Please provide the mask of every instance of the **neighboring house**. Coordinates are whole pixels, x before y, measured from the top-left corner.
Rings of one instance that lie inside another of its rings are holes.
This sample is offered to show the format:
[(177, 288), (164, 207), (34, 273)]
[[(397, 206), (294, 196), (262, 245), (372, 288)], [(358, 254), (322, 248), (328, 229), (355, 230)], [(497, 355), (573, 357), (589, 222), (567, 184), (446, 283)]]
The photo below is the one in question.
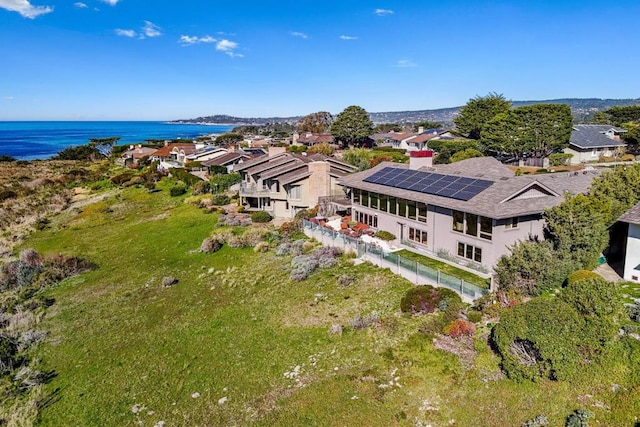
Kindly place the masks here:
[(253, 156), (245, 153), (242, 151), (235, 152), (230, 152), (225, 154), (203, 162), (202, 164), (209, 169), (213, 166), (219, 166), (226, 167), (228, 172), (232, 172), (235, 165), (240, 164), (252, 158), (258, 156)]
[(188, 160), (187, 159), (188, 156), (193, 154), (197, 151), (195, 144), (170, 143), (162, 147), (150, 155), (151, 159), (160, 161), (160, 167), (165, 169), (175, 167), (184, 167)]
[(135, 166), (141, 158), (145, 157), (149, 157), (158, 150), (156, 148), (144, 147), (139, 144), (136, 146), (131, 145), (129, 149), (123, 153), (118, 161), (120, 165), (127, 167), (132, 165)]
[(191, 154), (186, 156), (186, 162), (198, 161), (202, 162), (216, 158), (225, 155), (229, 152), (227, 149), (212, 145), (203, 145), (195, 144), (196, 151)]
[(339, 195), (345, 196), (337, 180), (356, 170), (353, 166), (335, 159), (318, 154), (308, 156), (286, 152), (272, 148), (269, 156), (264, 156), (246, 161), (235, 166), (234, 170), (242, 174), (242, 181), (239, 194), (242, 202), (247, 210), (265, 210), (275, 217), (286, 218), (293, 218), (297, 212), (316, 206), (320, 197)]
[(307, 133), (298, 136), (296, 142), (299, 144), (310, 146), (323, 143), (334, 144), (335, 142), (334, 136), (330, 134), (320, 134)]
[(620, 136), (627, 131), (621, 128), (608, 125), (574, 125), (570, 139), (569, 147), (564, 149), (564, 153), (574, 155), (570, 160), (570, 164), (577, 164), (597, 161), (602, 157), (612, 157), (623, 152), (626, 145)]
[(414, 246), (434, 255), (445, 252), (462, 260), (470, 260), (489, 268), (493, 267), (501, 256), (509, 253), (509, 247), (518, 241), (533, 238), (542, 239), (544, 222), (542, 214), (545, 209), (558, 205), (564, 200), (564, 192), (585, 193), (594, 177), (600, 174), (596, 171), (590, 171), (516, 177), (513, 171), (492, 157), (475, 158), (445, 165), (431, 166), (432, 151), (411, 151), (409, 165), (387, 162), (365, 171), (345, 176), (339, 180), (350, 200), (353, 219), (366, 224), (375, 229), (388, 231), (396, 236), (395, 243)]
[(617, 221), (628, 224), (628, 228), (626, 242), (624, 249), (624, 262), (623, 279), (635, 282), (640, 282), (640, 203), (639, 203), (622, 215)]
[(392, 132), (385, 134), (376, 134), (372, 136), (372, 139), (379, 141), (379, 145), (384, 145), (399, 149), (404, 149), (408, 151), (419, 151), (428, 148), (428, 141), (433, 140), (448, 139), (448, 140), (457, 138), (451, 132), (444, 129), (427, 129), (419, 128), (417, 133), (405, 132)]

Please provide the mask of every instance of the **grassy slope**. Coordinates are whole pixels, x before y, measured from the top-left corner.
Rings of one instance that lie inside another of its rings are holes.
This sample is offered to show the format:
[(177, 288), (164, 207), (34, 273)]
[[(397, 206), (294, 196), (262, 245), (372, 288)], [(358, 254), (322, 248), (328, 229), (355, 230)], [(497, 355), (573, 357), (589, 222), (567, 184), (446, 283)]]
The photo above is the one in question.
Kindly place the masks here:
[[(129, 188), (121, 200), (112, 199), (86, 209), (79, 216), (59, 219), (62, 230), (37, 233), (28, 244), (44, 252), (65, 252), (90, 258), (100, 264), (100, 269), (66, 281), (49, 293), (56, 301), (42, 327), (52, 332), (39, 352), (44, 369), (54, 369), (58, 375), (47, 387), (55, 399), (42, 411), (42, 425), (130, 425), (139, 420), (149, 426), (162, 419), (169, 425), (378, 425), (415, 425), (416, 420), (444, 425), (455, 419), (455, 425), (513, 426), (544, 412), (555, 425), (561, 425), (567, 414), (581, 405), (578, 395), (595, 395), (586, 403), (604, 400), (614, 408), (610, 411), (595, 409), (599, 419), (608, 425), (631, 423), (631, 414), (639, 412), (639, 397), (628, 392), (611, 404), (609, 385), (626, 372), (614, 373), (605, 380), (577, 386), (547, 382), (519, 384), (504, 379), (492, 380), (498, 370), (496, 357), (481, 343), (475, 369), (464, 371), (455, 356), (434, 349), (430, 341), (416, 332), (421, 320), (398, 315), (399, 299), (411, 283), (367, 264), (356, 267), (347, 265), (316, 273), (302, 283), (288, 281), (287, 258), (277, 258), (273, 253), (257, 254), (250, 249), (225, 249), (210, 255), (191, 252), (213, 228), (215, 218), (167, 196)], [(346, 324), (356, 314), (368, 314), (375, 310), (382, 316), (383, 326), (331, 336), (326, 332), (332, 323)], [(337, 275), (357, 272), (356, 282), (347, 288), (336, 285)], [(180, 278), (179, 285), (162, 289), (159, 281), (168, 274)], [(283, 375), (300, 365), (300, 385)], [(131, 410), (135, 403), (147, 409), (135, 416)], [(397, 377), (399, 386), (379, 387)], [(217, 404), (221, 397), (228, 397), (226, 404)]]

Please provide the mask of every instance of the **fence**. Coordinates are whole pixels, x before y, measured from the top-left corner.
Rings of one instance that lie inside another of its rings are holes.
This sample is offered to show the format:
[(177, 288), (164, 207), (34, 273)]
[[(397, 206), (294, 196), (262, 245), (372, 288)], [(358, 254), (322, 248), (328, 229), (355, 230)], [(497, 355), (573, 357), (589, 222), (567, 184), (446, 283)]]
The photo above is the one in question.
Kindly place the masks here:
[(409, 280), (417, 284), (429, 284), (449, 288), (460, 294), (463, 300), (470, 301), (474, 300), (485, 294), (488, 290), (464, 281), (464, 280), (406, 258), (392, 252), (384, 252), (380, 246), (363, 242), (362, 240), (345, 235), (303, 219), (303, 231), (310, 237), (314, 237), (325, 245), (338, 247), (355, 252), (360, 257), (377, 265), (390, 268)]

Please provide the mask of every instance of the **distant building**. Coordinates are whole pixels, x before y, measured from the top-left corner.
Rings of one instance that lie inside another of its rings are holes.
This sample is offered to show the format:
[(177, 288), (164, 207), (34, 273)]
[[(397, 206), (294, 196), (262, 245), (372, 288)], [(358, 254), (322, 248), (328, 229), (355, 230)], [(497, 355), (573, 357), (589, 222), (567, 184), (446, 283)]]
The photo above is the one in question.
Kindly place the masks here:
[(156, 148), (144, 147), (139, 144), (134, 147), (132, 144), (129, 149), (130, 150), (125, 151), (118, 160), (118, 164), (128, 167), (132, 165), (137, 165), (138, 161), (144, 157), (148, 157), (158, 150)]
[(428, 148), (428, 141), (446, 139), (450, 140), (459, 138), (446, 129), (427, 129), (419, 128), (417, 132), (391, 132), (384, 134), (375, 134), (370, 137), (381, 146), (390, 146), (394, 148), (407, 150), (408, 151), (419, 151)]
[(612, 157), (623, 152), (626, 145), (620, 136), (627, 131), (621, 128), (608, 125), (590, 125), (582, 124), (580, 125), (574, 125), (570, 139), (569, 147), (564, 149), (564, 153), (574, 155), (570, 160), (570, 164), (577, 164), (589, 162), (596, 162), (602, 157)]
[(283, 147), (272, 147), (268, 156), (263, 156), (249, 160), (234, 166), (234, 170), (242, 174), (242, 181), (239, 194), (242, 202), (247, 210), (263, 210), (269, 212), (272, 216), (282, 218), (292, 218), (301, 210), (312, 208), (318, 204), (319, 198), (337, 195), (345, 196), (337, 180), (356, 170), (353, 166), (335, 159), (318, 154), (308, 156), (286, 152)]

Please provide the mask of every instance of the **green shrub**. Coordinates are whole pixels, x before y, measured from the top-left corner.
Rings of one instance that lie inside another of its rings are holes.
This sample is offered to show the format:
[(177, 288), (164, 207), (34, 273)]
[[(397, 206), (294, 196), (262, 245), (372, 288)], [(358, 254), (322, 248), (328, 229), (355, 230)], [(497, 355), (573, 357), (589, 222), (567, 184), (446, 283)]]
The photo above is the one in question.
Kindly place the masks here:
[(572, 158), (574, 154), (566, 153), (557, 153), (549, 155), (550, 166), (557, 166), (566, 165), (568, 160)]
[(221, 206), (226, 205), (230, 203), (230, 198), (227, 196), (223, 194), (215, 194), (212, 200), (212, 204), (216, 206)]
[(375, 233), (375, 237), (385, 241), (389, 241), (397, 239), (395, 235), (387, 231), (383, 230), (380, 230)]
[(170, 174), (174, 177), (180, 181), (182, 181), (185, 185), (189, 187), (194, 185), (197, 183), (202, 181), (200, 178), (190, 173), (186, 169), (178, 168), (174, 168), (170, 170)]
[(17, 198), (18, 194), (15, 191), (11, 190), (2, 190), (4, 191), (0, 191), (0, 202), (5, 201), (3, 200), (13, 199)]
[(129, 173), (125, 173), (117, 175), (111, 177), (110, 182), (116, 185), (122, 185), (133, 177), (133, 174)]
[(245, 207), (241, 205), (242, 206), (238, 206), (236, 210), (238, 214), (239, 213), (244, 213), (245, 211)]
[(504, 311), (500, 321), (493, 329), (491, 339), (502, 359), (502, 368), (509, 377), (517, 381), (526, 380), (536, 380), (546, 378), (561, 380), (574, 378), (579, 371), (581, 359), (578, 349), (580, 334), (585, 323), (576, 310), (569, 304), (557, 298), (547, 298), (539, 297)]
[(482, 313), (476, 310), (469, 310), (467, 313), (467, 318), (470, 322), (477, 323), (481, 321), (482, 319)]
[(195, 195), (199, 195), (209, 193), (210, 190), (210, 186), (209, 182), (205, 181), (201, 181), (196, 183), (193, 187), (192, 192)]
[(590, 279), (596, 279), (602, 277), (596, 273), (592, 271), (586, 270), (577, 270), (569, 275), (567, 279), (567, 284), (572, 284), (583, 280)]
[(252, 222), (257, 223), (265, 223), (271, 221), (272, 217), (271, 216), (268, 212), (264, 211), (256, 211), (251, 214), (251, 218)]
[(588, 419), (593, 418), (594, 414), (590, 411), (585, 409), (578, 409), (572, 414), (568, 417), (565, 426), (568, 427), (589, 427)]
[(441, 300), (441, 296), (437, 289), (429, 285), (425, 285), (423, 286), (416, 286), (409, 289), (405, 294), (401, 300), (400, 307), (402, 312), (407, 313), (432, 313), (438, 308), (438, 304)]
[(187, 186), (183, 184), (177, 184), (170, 188), (170, 195), (173, 197), (181, 196), (187, 192)]

